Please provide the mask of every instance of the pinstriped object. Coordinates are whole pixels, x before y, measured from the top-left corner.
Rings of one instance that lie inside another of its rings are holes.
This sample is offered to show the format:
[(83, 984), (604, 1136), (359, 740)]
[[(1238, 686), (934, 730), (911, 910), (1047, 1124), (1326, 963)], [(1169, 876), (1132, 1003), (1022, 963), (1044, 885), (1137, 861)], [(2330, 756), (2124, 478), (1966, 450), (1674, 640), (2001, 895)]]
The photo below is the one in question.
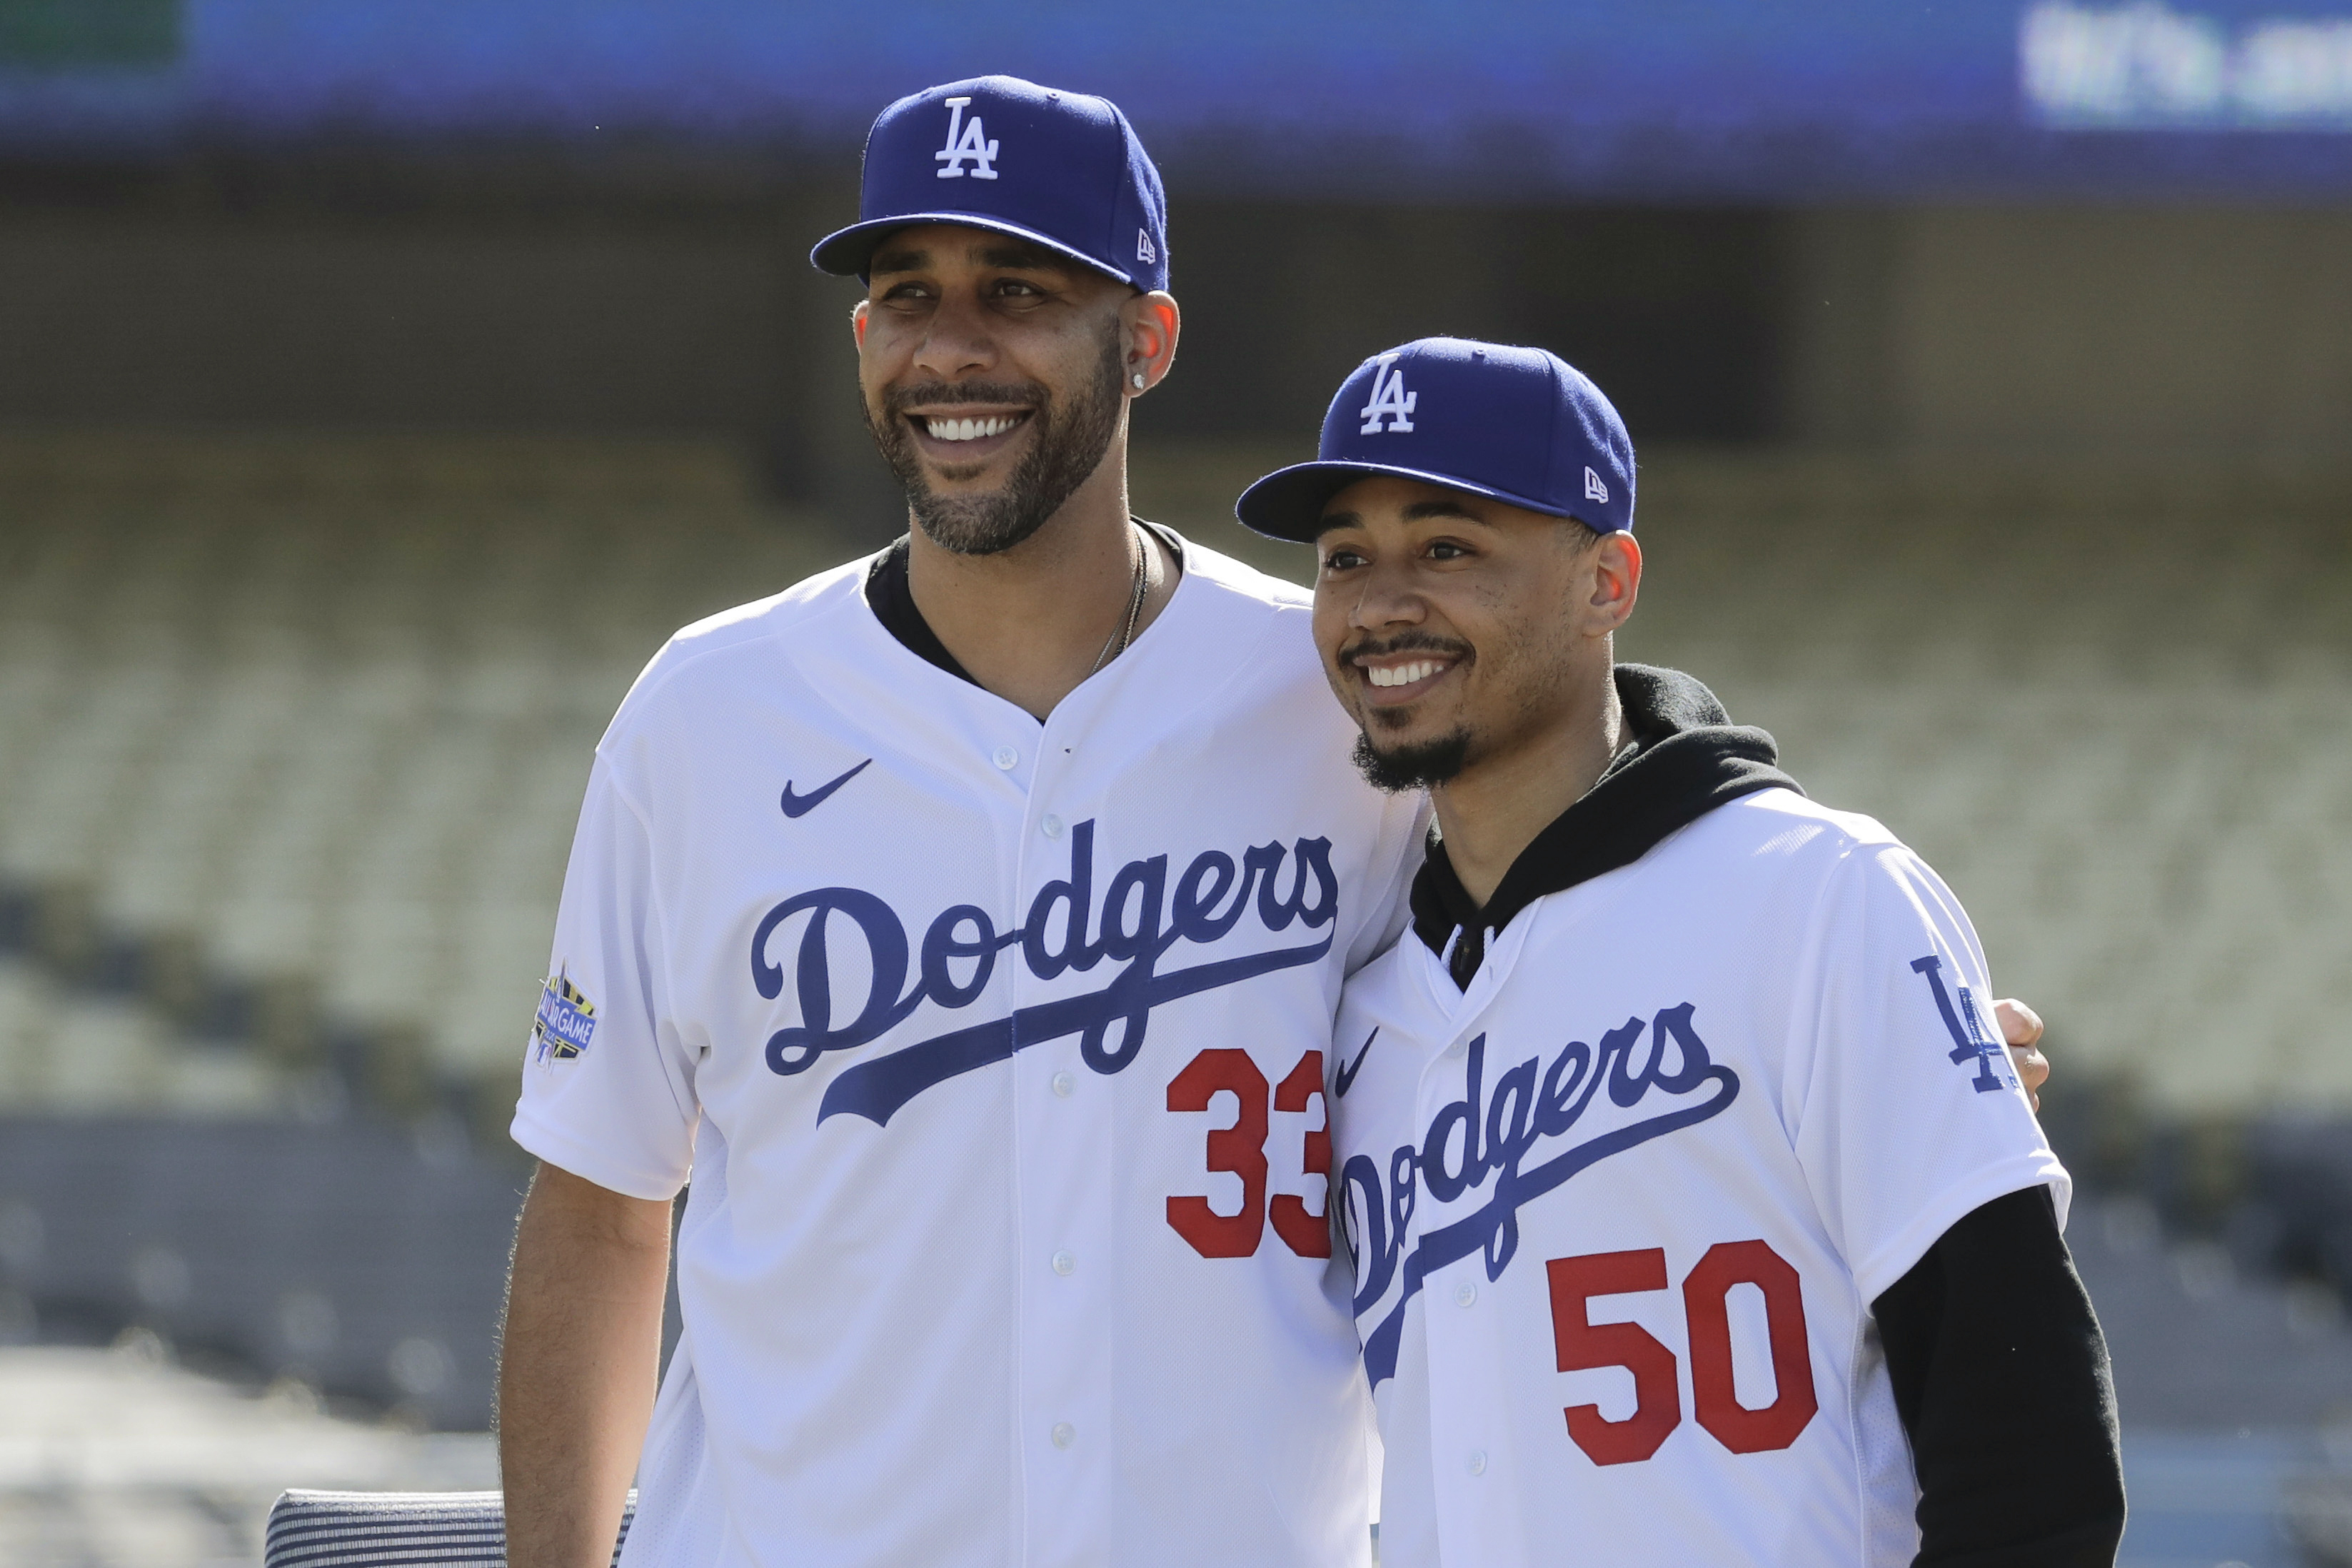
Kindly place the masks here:
[[(267, 1525), (264, 1568), (503, 1568), (505, 1561), (502, 1493), (495, 1492), (391, 1493), (289, 1489), (275, 1501)], [(625, 1510), (619, 1540), (625, 1541), (636, 1500), (632, 1491)]]

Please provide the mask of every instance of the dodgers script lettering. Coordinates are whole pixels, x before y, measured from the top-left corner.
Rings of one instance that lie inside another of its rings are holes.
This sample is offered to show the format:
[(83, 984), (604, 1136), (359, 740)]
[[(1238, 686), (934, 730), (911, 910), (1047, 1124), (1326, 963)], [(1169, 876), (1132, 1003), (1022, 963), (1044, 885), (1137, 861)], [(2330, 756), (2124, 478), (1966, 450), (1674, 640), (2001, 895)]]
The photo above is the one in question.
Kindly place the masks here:
[[(772, 954), (787, 922), (803, 920), (791, 962), (800, 1022), (775, 1031), (765, 1044), (765, 1062), (777, 1075), (797, 1076), (831, 1053), (867, 1045), (900, 1025), (926, 1000), (951, 1013), (972, 1005), (985, 990), (1000, 955), (1013, 950), (1042, 982), (1090, 972), (1108, 961), (1122, 965), (1101, 989), (1036, 1005), (921, 1040), (845, 1068), (826, 1087), (817, 1119), (849, 1112), (882, 1124), (917, 1094), (949, 1079), (1010, 1058), (1019, 1048), (1076, 1035), (1085, 1064), (1099, 1074), (1117, 1074), (1135, 1059), (1144, 1042), (1150, 1011), (1161, 1004), (1320, 960), (1329, 950), (1339, 892), (1327, 837), (1249, 847), (1238, 858), (1214, 848), (1199, 854), (1171, 883), (1167, 855), (1121, 865), (1096, 899), (1095, 821), (1072, 826), (1070, 874), (1040, 889), (1022, 926), (999, 932), (985, 909), (960, 903), (939, 913), (916, 946), (895, 909), (872, 892), (844, 887), (819, 888), (779, 901), (757, 924), (750, 947), (751, 975), (761, 997), (774, 1001), (786, 987), (786, 966)], [(1251, 912), (1266, 933), (1324, 931), (1320, 939), (1160, 973), (1160, 962), (1181, 942), (1206, 948), (1222, 943)], [(854, 1016), (838, 1025), (828, 940), (836, 921), (855, 931), (867, 956), (870, 979)]]
[[(1720, 1114), (1738, 1097), (1740, 1080), (1729, 1067), (1715, 1062), (1693, 1025), (1694, 1005), (1685, 1002), (1644, 1020), (1637, 1016), (1602, 1036), (1598, 1047), (1572, 1039), (1547, 1064), (1534, 1055), (1486, 1081), (1487, 1036), (1479, 1034), (1466, 1047), (1465, 1093), (1433, 1116), (1421, 1145), (1396, 1148), (1385, 1173), (1369, 1154), (1354, 1154), (1344, 1167), (1341, 1236), (1354, 1261), (1359, 1286), (1352, 1308), (1360, 1319), (1385, 1298), (1402, 1264), (1403, 1289), (1383, 1320), (1364, 1336), (1364, 1365), (1374, 1387), (1393, 1374), (1406, 1308), (1429, 1274), (1482, 1248), (1488, 1279), (1498, 1279), (1518, 1249), (1517, 1210), (1601, 1160)], [(1610, 1103), (1624, 1111), (1645, 1106), (1654, 1092), (1675, 1103), (1654, 1114), (1620, 1123), (1529, 1167), (1528, 1155), (1574, 1131), (1605, 1085)], [(1486, 1201), (1462, 1219), (1422, 1234), (1407, 1258), (1404, 1247), (1419, 1192), (1444, 1205), (1482, 1189), (1490, 1192)]]

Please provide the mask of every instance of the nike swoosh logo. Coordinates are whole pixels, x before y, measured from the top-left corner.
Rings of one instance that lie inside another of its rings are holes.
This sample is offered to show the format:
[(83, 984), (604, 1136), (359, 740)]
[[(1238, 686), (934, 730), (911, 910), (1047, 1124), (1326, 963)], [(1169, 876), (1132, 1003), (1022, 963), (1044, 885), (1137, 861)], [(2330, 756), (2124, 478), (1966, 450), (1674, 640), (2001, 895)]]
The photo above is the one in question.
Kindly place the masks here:
[(795, 794), (789, 779), (782, 792), (779, 805), (787, 818), (799, 818), (821, 805), (835, 792), (871, 763), (873, 758), (868, 758), (822, 786), (804, 795)]
[(1368, 1037), (1353, 1062), (1341, 1064), (1337, 1073), (1335, 1086), (1335, 1097), (1344, 1097), (1349, 1091), (1379, 1031), (1377, 1026)]

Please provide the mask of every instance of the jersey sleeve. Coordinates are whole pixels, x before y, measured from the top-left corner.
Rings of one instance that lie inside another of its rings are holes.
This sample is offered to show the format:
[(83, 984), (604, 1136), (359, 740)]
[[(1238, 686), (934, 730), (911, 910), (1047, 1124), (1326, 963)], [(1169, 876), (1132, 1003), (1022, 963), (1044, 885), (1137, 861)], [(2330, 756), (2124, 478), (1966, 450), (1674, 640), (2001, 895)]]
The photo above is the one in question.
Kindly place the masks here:
[(511, 1136), (523, 1149), (547, 1163), (625, 1195), (660, 1201), (674, 1197), (690, 1173), (698, 1114), (693, 1054), (683, 1047), (672, 1016), (651, 850), (644, 819), (626, 797), (610, 761), (600, 753), (591, 775), (562, 890), (551, 961), (530, 1043)]
[(2062, 1226), (2071, 1191), (2069, 1179), (2043, 1135), (2000, 1040), (1981, 949), (1962, 909), (1940, 879), (1906, 847), (1885, 842), (1854, 846), (1833, 872), (1809, 941), (1813, 990), (1799, 999), (1787, 1091), (1799, 1156), (1819, 1212), (1854, 1274), (1863, 1300), (1874, 1300), (1906, 1272), (1958, 1220), (1991, 1199), (2037, 1184), (2049, 1184)]
[(1426, 795), (1418, 791), (1390, 795), (1384, 802), (1375, 853), (1368, 867), (1366, 908), (1346, 948), (1345, 975), (1351, 975), (1394, 945), (1411, 921), (1410, 889), (1423, 861), (1431, 813)]

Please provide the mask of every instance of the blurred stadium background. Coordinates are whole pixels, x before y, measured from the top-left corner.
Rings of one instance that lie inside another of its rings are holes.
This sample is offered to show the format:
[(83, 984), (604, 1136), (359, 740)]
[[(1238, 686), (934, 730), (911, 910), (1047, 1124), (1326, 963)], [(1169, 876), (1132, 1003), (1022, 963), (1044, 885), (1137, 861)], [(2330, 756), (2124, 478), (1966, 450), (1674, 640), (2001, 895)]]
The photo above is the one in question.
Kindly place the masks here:
[(2059, 1075), (2044, 1115), (2082, 1184), (2072, 1237), (2114, 1342), (2135, 1488), (2133, 1564), (2352, 1563), (2352, 1345), (2341, 1303), (2352, 1282), (2352, 12), (2339, 0), (1908, 5), (1205, 4), (1162, 15), (1048, 4), (832, 13), (730, 1), (0, 0), (0, 1547), (24, 1562), (192, 1563), (248, 1554), (256, 1503), (285, 1483), (488, 1484), (480, 1438), (486, 1424), (503, 1255), (524, 1170), (502, 1134), (591, 747), (628, 679), (673, 627), (888, 540), (903, 522), (855, 413), (845, 286), (806, 270), (806, 246), (854, 208), (858, 140), (883, 101), (930, 82), (1001, 68), (1119, 99), (1167, 171), (1183, 355), (1137, 421), (1139, 510), (1295, 577), (1308, 563), (1229, 521), (1242, 483), (1310, 449), (1328, 389), (1370, 349), (1437, 330), (1546, 344), (1615, 395), (1639, 443), (1650, 593), (1623, 651), (1706, 678), (1820, 797), (1881, 815), (1944, 871), (1976, 914), (2000, 987), (2042, 1008)]

